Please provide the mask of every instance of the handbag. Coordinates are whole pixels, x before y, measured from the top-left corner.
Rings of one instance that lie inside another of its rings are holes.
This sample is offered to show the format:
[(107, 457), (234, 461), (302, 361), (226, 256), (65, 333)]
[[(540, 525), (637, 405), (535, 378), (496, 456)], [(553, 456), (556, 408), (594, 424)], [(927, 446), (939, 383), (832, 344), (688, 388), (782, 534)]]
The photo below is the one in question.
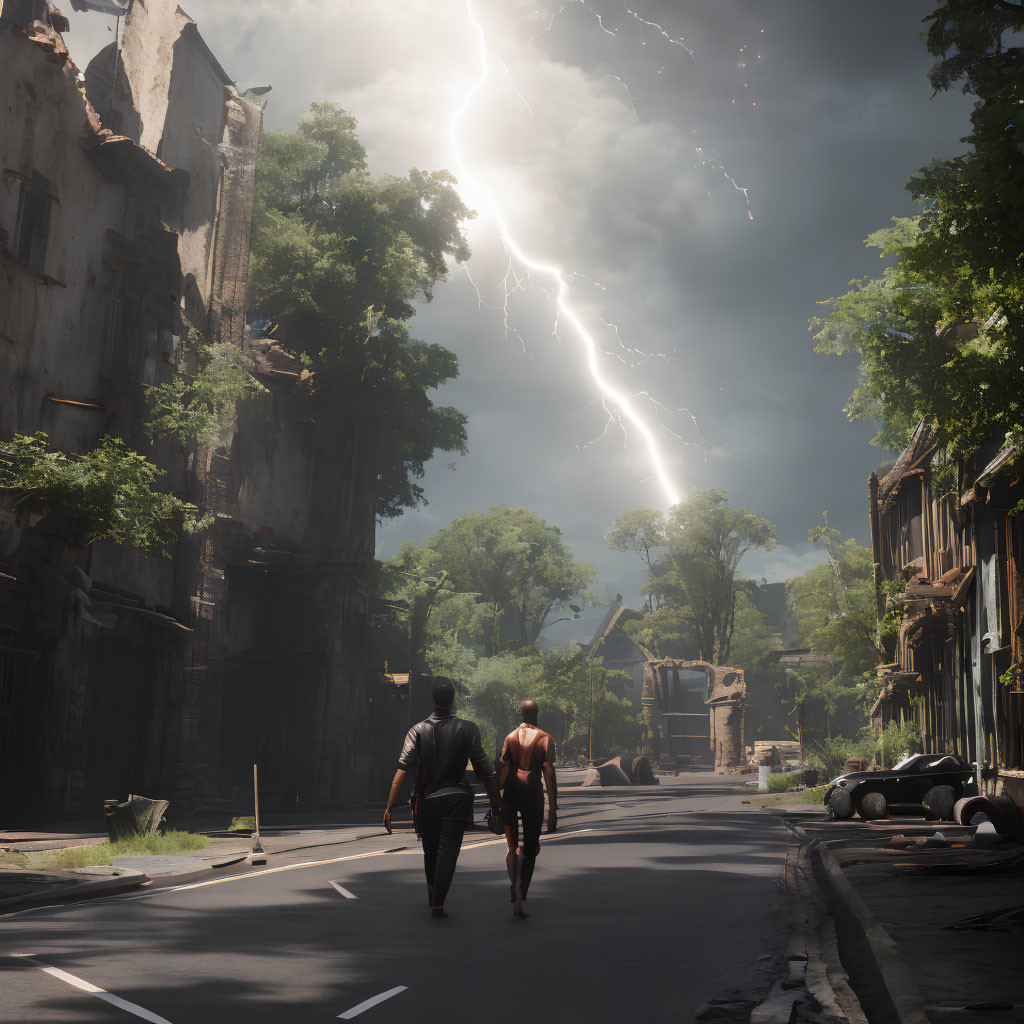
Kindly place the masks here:
[(491, 808), (488, 812), (485, 820), (488, 828), (494, 835), (503, 835), (504, 831), (504, 824), (502, 812), (500, 808)]

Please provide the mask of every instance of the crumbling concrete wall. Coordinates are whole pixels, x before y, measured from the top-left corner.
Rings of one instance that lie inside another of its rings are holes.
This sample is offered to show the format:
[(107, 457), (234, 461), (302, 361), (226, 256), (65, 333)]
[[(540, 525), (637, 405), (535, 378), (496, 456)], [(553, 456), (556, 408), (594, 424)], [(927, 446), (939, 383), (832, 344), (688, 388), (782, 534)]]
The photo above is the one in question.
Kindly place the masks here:
[[(0, 778), (21, 798), (20, 813), (86, 814), (103, 799), (145, 790), (187, 806), (236, 808), (257, 760), (269, 801), (331, 806), (366, 797), (372, 773), (371, 699), (367, 644), (375, 527), (373, 466), (357, 421), (336, 398), (321, 395), (298, 359), (270, 340), (245, 337), (251, 222), (262, 108), (238, 94), (192, 22), (172, 0), (133, 0), (119, 45), (106, 48), (90, 64), (83, 87), (43, 0), (24, 0), (44, 21), (0, 32), (0, 169), (0, 285), (0, 377), (11, 390), (0, 405), (0, 437), (46, 429), (57, 446), (75, 453), (90, 450), (105, 432), (123, 437), (167, 471), (166, 485), (215, 515), (215, 525), (198, 539), (181, 539), (172, 562), (103, 543), (80, 549), (67, 541), (59, 516), (0, 515), (0, 627), (0, 661), (18, 659), (16, 703), (0, 707)], [(164, 440), (146, 449), (144, 388), (176, 373), (183, 332), (190, 327), (240, 348), (269, 392), (240, 405), (231, 442), (207, 449)], [(26, 187), (50, 205), (42, 261), (19, 250)]]
[[(70, 452), (90, 451), (105, 433), (143, 447), (144, 387), (175, 373), (181, 331), (190, 323), (205, 329), (215, 297), (227, 326), (217, 337), (241, 344), (248, 270), (248, 221), (260, 109), (237, 95), (191, 22), (172, 2), (135, 0), (116, 55), (126, 87), (110, 91), (115, 104), (141, 103), (121, 110), (119, 128), (136, 126), (136, 138), (111, 134), (88, 99), (46, 3), (5, 4), (0, 33), (0, 231), (0, 438), (44, 429), (55, 446)], [(21, 508), (4, 517), (0, 582), (0, 668), (14, 680), (14, 697), (0, 706), (0, 807), (19, 813), (85, 814), (104, 798), (148, 789), (169, 794), (192, 791), (196, 764), (208, 756), (194, 728), (208, 700), (190, 674), (199, 545), (183, 539), (172, 561), (107, 544), (76, 548), (57, 512), (40, 517)], [(201, 499), (207, 476), (198, 454), (166, 440), (148, 453), (167, 473), (166, 484), (181, 494)], [(222, 167), (231, 165), (238, 135), (225, 136), (229, 108), (248, 130), (238, 161), (248, 169), (247, 192), (225, 204)], [(240, 233), (230, 248), (234, 261), (218, 259), (217, 235)], [(104, 65), (94, 61), (93, 93)], [(35, 236), (24, 231), (28, 216), (35, 217)], [(230, 277), (230, 295), (214, 293)]]
[(172, 77), (175, 69), (174, 52), (185, 26), (190, 20), (178, 6), (176, 0), (134, 0), (125, 19), (120, 59), (129, 84), (134, 107), (141, 122), (138, 137), (134, 140), (154, 154), (158, 153), (165, 134)]

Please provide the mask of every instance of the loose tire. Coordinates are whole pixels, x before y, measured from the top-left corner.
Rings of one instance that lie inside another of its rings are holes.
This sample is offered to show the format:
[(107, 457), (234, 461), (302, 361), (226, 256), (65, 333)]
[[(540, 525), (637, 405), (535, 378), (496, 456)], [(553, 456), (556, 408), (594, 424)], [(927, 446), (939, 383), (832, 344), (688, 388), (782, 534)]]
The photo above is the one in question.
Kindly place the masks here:
[(934, 786), (927, 791), (922, 799), (922, 803), (928, 811), (931, 817), (941, 820), (948, 821), (952, 820), (953, 809), (957, 799), (957, 795), (953, 787), (946, 785)]
[(841, 820), (850, 818), (853, 814), (852, 800), (848, 790), (836, 787), (829, 795), (828, 802), (828, 810), (829, 814), (833, 820)]
[(884, 819), (888, 817), (887, 802), (883, 793), (876, 791), (869, 791), (862, 796), (858, 803), (858, 815), (865, 820), (873, 820)]

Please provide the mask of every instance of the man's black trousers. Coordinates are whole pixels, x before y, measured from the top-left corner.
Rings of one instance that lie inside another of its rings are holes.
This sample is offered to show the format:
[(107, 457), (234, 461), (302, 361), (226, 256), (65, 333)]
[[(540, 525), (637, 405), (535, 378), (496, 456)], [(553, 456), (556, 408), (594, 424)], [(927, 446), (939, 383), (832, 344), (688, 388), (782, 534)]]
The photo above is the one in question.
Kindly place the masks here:
[(423, 847), (425, 872), (428, 885), (434, 887), (434, 907), (443, 906), (453, 878), (466, 826), (472, 797), (470, 792), (460, 791), (428, 797), (422, 801), (419, 813), (419, 822)]

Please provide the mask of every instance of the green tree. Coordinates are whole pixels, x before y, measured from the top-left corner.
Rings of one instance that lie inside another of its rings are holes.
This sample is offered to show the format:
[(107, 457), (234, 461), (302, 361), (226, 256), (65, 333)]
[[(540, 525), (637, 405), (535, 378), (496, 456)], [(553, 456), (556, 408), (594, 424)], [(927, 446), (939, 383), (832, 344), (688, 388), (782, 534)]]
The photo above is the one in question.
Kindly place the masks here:
[(877, 644), (877, 612), (871, 551), (828, 526), (826, 514), (824, 524), (808, 531), (810, 540), (824, 542), (829, 560), (786, 582), (791, 606), (791, 629), (798, 645), (808, 647), (815, 653), (832, 659), (832, 666), (810, 666), (800, 673), (787, 673), (786, 690), (801, 707), (801, 713), (814, 708), (823, 716), (825, 736), (830, 738), (838, 718), (848, 727), (856, 706), (863, 703), (875, 679), (879, 655)]
[[(728, 506), (728, 497), (723, 491), (699, 491), (671, 509), (667, 517), (644, 507), (632, 509), (620, 516), (605, 541), (613, 548), (637, 551), (649, 569), (648, 589), (662, 605), (628, 627), (628, 631), (639, 643), (662, 654), (680, 656), (692, 654), (715, 664), (728, 662), (735, 625), (738, 594), (748, 585), (739, 576), (739, 563), (750, 550), (774, 548), (777, 530), (770, 522), (744, 508)], [(667, 552), (654, 559), (653, 548), (667, 548)]]
[[(837, 531), (833, 531), (828, 562), (816, 566), (787, 582), (787, 589), (792, 606), (792, 629), (799, 645), (809, 647), (814, 653), (834, 657), (837, 672), (848, 686), (861, 682), (866, 674), (873, 674), (880, 656), (876, 643), (876, 602), (871, 551), (852, 539), (843, 539)], [(818, 532), (817, 528), (809, 532), (813, 540)]]
[(193, 441), (209, 446), (224, 441), (237, 401), (267, 390), (252, 377), (246, 359), (236, 346), (226, 343), (212, 345), (197, 331), (191, 329), (186, 337), (184, 362), (169, 381), (148, 388), (146, 397), (149, 415), (144, 425), (145, 433), (150, 440), (174, 435), (183, 445)]
[(679, 606), (669, 603), (662, 603), (659, 607), (637, 619), (627, 622), (623, 628), (627, 635), (642, 648), (649, 651), (659, 658), (696, 658), (698, 651), (695, 627), (688, 606)]
[(635, 748), (640, 732), (639, 718), (620, 692), (629, 679), (625, 673), (604, 668), (600, 658), (590, 658), (586, 651), (575, 645), (557, 643), (547, 652), (534, 647), (522, 648), (480, 660), (469, 682), (469, 694), (462, 706), (465, 713), (479, 724), (488, 749), (497, 749), (504, 737), (518, 723), (520, 703), (526, 699), (536, 700), (541, 708), (540, 725), (552, 734), (561, 753), (571, 756), (586, 756), (590, 749), (593, 724), (593, 750), (599, 755), (617, 753)]
[(408, 659), (408, 672), (415, 673), (423, 671), (423, 656), (428, 641), (428, 626), (432, 611), (445, 598), (454, 593), (447, 585), (448, 573), (441, 567), (439, 556), (429, 548), (421, 547), (406, 539), (397, 555), (381, 566), (380, 585), (393, 610), (395, 618), (402, 624)]
[(811, 321), (819, 353), (857, 353), (861, 362), (861, 383), (846, 406), (851, 419), (871, 418), (881, 423), (876, 442), (899, 451), (920, 419), (932, 420), (945, 458), (941, 481), (952, 489), (955, 466), (996, 433), (1019, 440), (1024, 420), (1024, 239), (1024, 49), (1017, 44), (1024, 25), (1024, 6), (1009, 0), (948, 0), (927, 16), (926, 46), (937, 59), (929, 77), (936, 92), (958, 86), (976, 97), (966, 153), (949, 160), (936, 160), (912, 174), (906, 186), (923, 211), (918, 218), (897, 220), (894, 228), (873, 234), (867, 242), (896, 260), (877, 280), (855, 281), (847, 295), (826, 301), (828, 316)]
[[(375, 492), (373, 510), (379, 518), (392, 517), (423, 500), (423, 489), (416, 482), (434, 451), (465, 451), (465, 419), (456, 409), (434, 406), (428, 392), (457, 374), (457, 358), (442, 346), (416, 341), (407, 331), (416, 300), (429, 300), (435, 283), (446, 278), (448, 260), (463, 261), (470, 255), (460, 224), (473, 215), (459, 199), (449, 173), (411, 170), (406, 178), (369, 176), (364, 150), (355, 134), (356, 120), (332, 103), (315, 103), (293, 133), (267, 133), (260, 142), (253, 227), (253, 279), (251, 303), (255, 313), (280, 325), (277, 337), (305, 358), (317, 376), (317, 423), (323, 437), (321, 479), (341, 478), (337, 465), (342, 452)], [(340, 493), (322, 501), (327, 513), (344, 505)]]
[(931, 23), (924, 40), (930, 53), (938, 59), (928, 76), (936, 92), (960, 85), (965, 93), (975, 96), (970, 133), (962, 140), (971, 146), (968, 152), (949, 161), (937, 161), (915, 173), (906, 186), (926, 211), (925, 231), (907, 258), (909, 266), (942, 286), (945, 293), (967, 304), (979, 279), (993, 291), (994, 306), (1001, 306), (1008, 320), (1006, 334), (1019, 354), (1024, 336), (1024, 265), (1024, 157), (1024, 49), (1019, 44), (1024, 24), (1024, 6), (1007, 0), (947, 0), (924, 20)]
[(770, 670), (777, 660), (777, 654), (781, 647), (780, 640), (771, 630), (765, 615), (758, 609), (747, 590), (739, 590), (737, 597), (732, 643), (729, 658), (729, 665), (744, 670), (749, 687), (752, 677)]
[(61, 518), (72, 543), (80, 547), (104, 540), (170, 556), (170, 548), (181, 531), (193, 533), (208, 526), (210, 520), (199, 516), (196, 507), (156, 488), (157, 482), (165, 473), (119, 439), (104, 435), (94, 450), (84, 454), (69, 454), (49, 448), (46, 433), (38, 432), (34, 435), (15, 435), (11, 441), (0, 444), (0, 488), (15, 492), (15, 505), (29, 500), (55, 518)]
[(495, 505), (486, 513), (472, 512), (454, 521), (429, 542), (457, 590), (477, 593), (489, 612), (489, 625), (482, 639), (484, 653), (490, 657), (516, 646), (527, 647), (537, 640), (552, 611), (563, 609), (578, 617), (583, 602), (589, 600), (587, 588), (597, 572), (592, 565), (576, 562), (570, 549), (563, 543), (560, 531), (526, 509)]
[[(606, 543), (614, 549), (622, 551), (631, 551), (638, 555), (650, 575), (653, 571), (656, 550), (666, 547), (665, 518), (663, 513), (645, 506), (640, 506), (629, 510), (617, 518), (614, 528), (605, 537)], [(648, 591), (648, 610), (654, 612), (654, 594)]]
[(661, 600), (681, 610), (693, 629), (699, 657), (714, 664), (728, 664), (732, 644), (738, 595), (745, 585), (739, 574), (740, 562), (753, 549), (772, 549), (777, 541), (774, 524), (744, 508), (730, 506), (725, 491), (698, 491), (671, 509), (666, 526), (668, 553), (656, 564), (652, 588)]
[(846, 412), (851, 420), (872, 419), (880, 424), (874, 443), (895, 450), (903, 449), (920, 419), (930, 419), (951, 463), (971, 453), (995, 431), (1005, 433), (1018, 429), (1022, 420), (1021, 392), (1024, 385), (1024, 369), (1002, 316), (991, 317), (999, 298), (991, 283), (971, 277), (968, 288), (951, 289), (938, 270), (933, 272), (908, 258), (922, 242), (918, 220), (895, 217), (892, 227), (872, 233), (865, 243), (895, 261), (876, 279), (855, 281), (847, 294), (821, 302), (828, 314), (810, 320), (818, 353), (834, 355), (856, 354), (860, 360), (860, 382), (847, 403)]

